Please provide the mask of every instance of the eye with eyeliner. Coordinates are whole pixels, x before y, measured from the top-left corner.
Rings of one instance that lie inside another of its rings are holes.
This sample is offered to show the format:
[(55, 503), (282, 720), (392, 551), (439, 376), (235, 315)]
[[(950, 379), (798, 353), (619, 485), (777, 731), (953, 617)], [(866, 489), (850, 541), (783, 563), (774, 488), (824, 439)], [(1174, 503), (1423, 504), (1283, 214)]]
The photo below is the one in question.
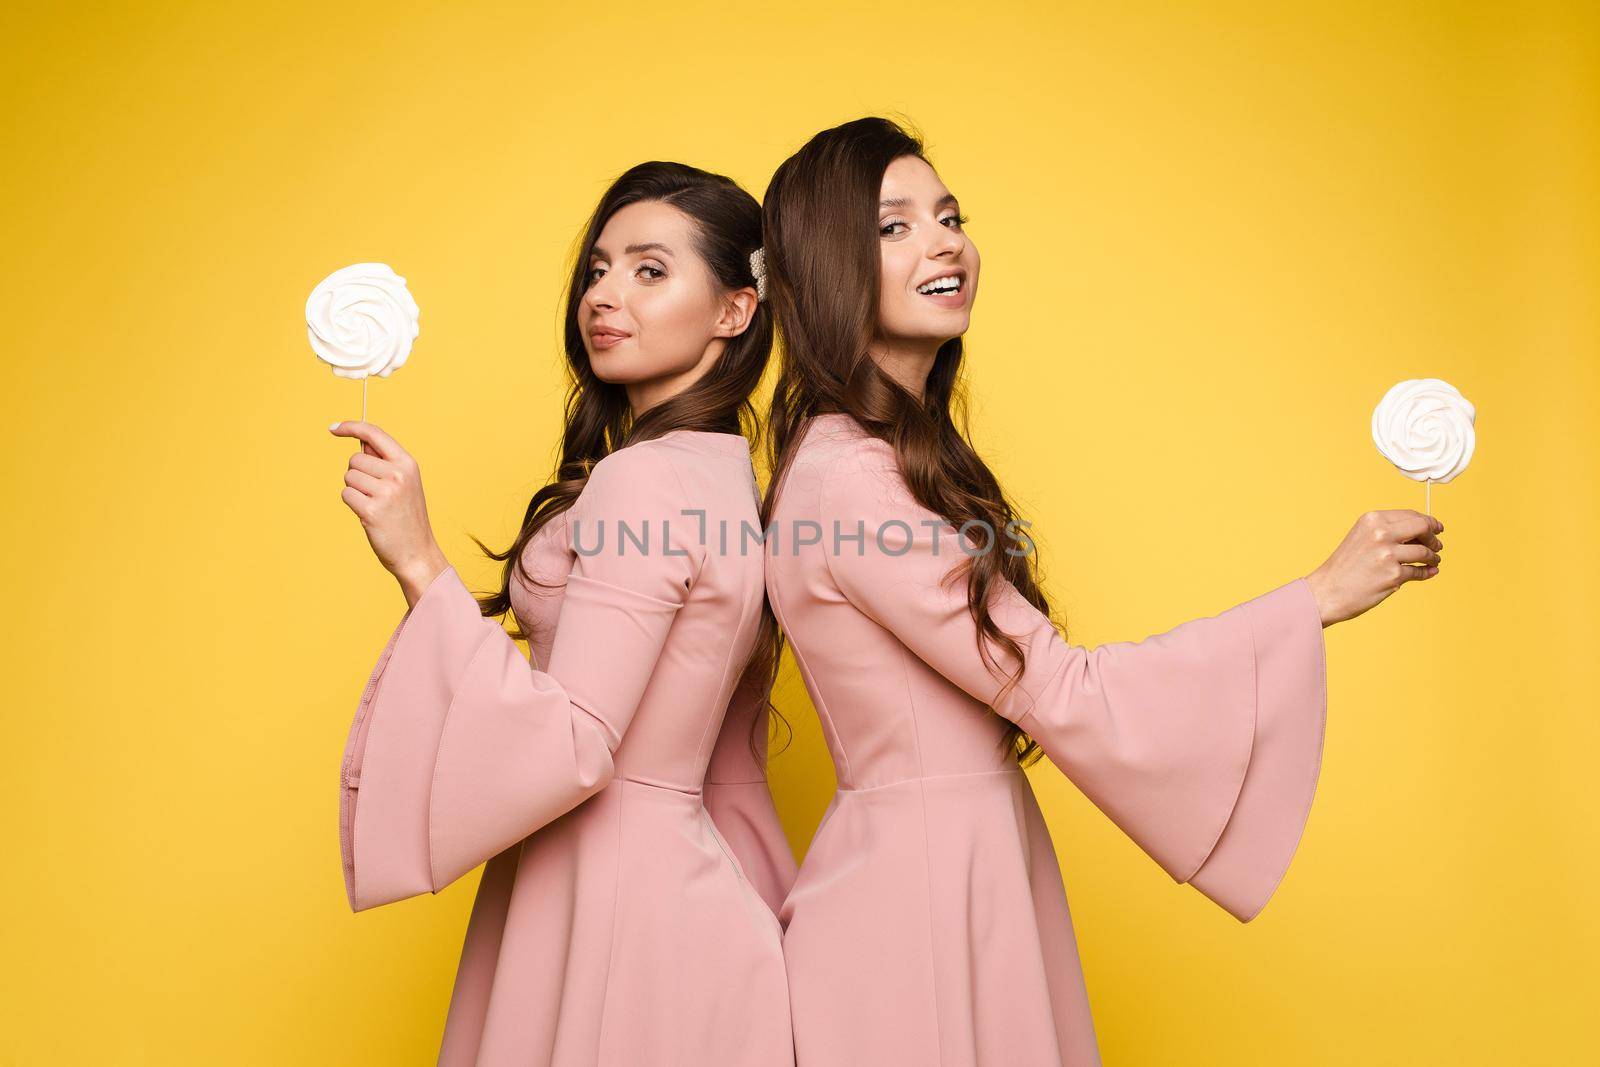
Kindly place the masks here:
[[(666, 272), (659, 267), (649, 264), (641, 264), (635, 271), (636, 276), (641, 272), (648, 271), (652, 273), (645, 276), (642, 280), (650, 282), (658, 281), (666, 276)], [(589, 268), (586, 277), (586, 285), (591, 286), (607, 271), (603, 265), (596, 265)]]
[[(959, 231), (970, 221), (970, 217), (963, 213), (944, 217), (938, 220), (940, 224)], [(909, 228), (909, 224), (899, 220), (891, 220), (880, 223), (880, 236), (886, 238), (899, 236), (899, 234), (892, 231), (894, 227), (902, 227)], [(951, 223), (955, 224), (952, 228)]]

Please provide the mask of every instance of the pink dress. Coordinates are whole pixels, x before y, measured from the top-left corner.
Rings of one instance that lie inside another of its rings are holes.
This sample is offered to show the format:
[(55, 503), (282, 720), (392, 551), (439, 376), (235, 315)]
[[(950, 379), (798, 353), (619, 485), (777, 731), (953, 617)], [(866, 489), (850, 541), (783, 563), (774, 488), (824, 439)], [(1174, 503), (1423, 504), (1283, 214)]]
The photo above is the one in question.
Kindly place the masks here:
[[(1057, 858), (1028, 779), (997, 744), (1009, 719), (1028, 731), (1063, 772), (1176, 881), (1191, 884), (1243, 922), (1257, 915), (1283, 877), (1307, 819), (1320, 766), (1325, 713), (1324, 650), (1319, 611), (1306, 581), (1297, 579), (1240, 605), (1136, 642), (1074, 647), (1007, 582), (990, 601), (996, 622), (1025, 648), (1026, 673), (994, 711), (989, 706), (1002, 686), (981, 660), (963, 578), (941, 584), (963, 557), (956, 529), (912, 499), (889, 445), (869, 436), (846, 414), (825, 414), (809, 420), (774, 513), (781, 550), (768, 556), (768, 596), (789, 638), (836, 765), (839, 784), (781, 913), (799, 1067), (880, 1067), (1097, 1065), (1100, 1057)], [(994, 657), (1006, 669), (1016, 664), (996, 645)], [(1018, 544), (1001, 531), (996, 550)]]
[(633, 1067), (642, 1063), (791, 1065), (793, 1052), (780, 926), (775, 914), (794, 877), (794, 864), (748, 737), (754, 720), (764, 745), (766, 705), (738, 681), (757, 632), (763, 593), (762, 552), (719, 543), (719, 524), (758, 526), (755, 482), (743, 436), (681, 430), (615, 452), (598, 463), (577, 502), (530, 542), (525, 558), (536, 577), (566, 583), (552, 591), (513, 582), (514, 608), (541, 671), (533, 667), (497, 620), (484, 618), (452, 567), (439, 575), (401, 620), (375, 666), (352, 726), (342, 768), (341, 843), (349, 902), (358, 911), (443, 888), (486, 861), (465, 939), (438, 1060), (445, 1067)]

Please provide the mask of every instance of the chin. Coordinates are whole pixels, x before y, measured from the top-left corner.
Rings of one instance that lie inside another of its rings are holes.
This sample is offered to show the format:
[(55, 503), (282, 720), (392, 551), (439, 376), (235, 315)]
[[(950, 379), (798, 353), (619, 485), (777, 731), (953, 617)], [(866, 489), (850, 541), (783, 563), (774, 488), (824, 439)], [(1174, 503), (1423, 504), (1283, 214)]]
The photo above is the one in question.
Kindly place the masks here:
[(609, 351), (590, 356), (590, 368), (597, 377), (610, 384), (628, 385), (651, 381), (681, 374), (694, 368), (694, 362), (681, 363), (657, 358), (653, 359), (644, 353), (625, 354)]
[(949, 341), (963, 336), (968, 330), (968, 319), (964, 316), (955, 320), (938, 324), (929, 324), (926, 330), (920, 332), (919, 339), (932, 342), (941, 345)]
[(908, 317), (904, 320), (904, 328), (895, 332), (906, 340), (943, 342), (962, 335), (969, 329), (970, 313), (967, 309), (954, 309), (935, 311), (920, 307), (917, 315)]
[(636, 367), (631, 366), (626, 357), (621, 357), (614, 353), (590, 354), (590, 368), (597, 378), (609, 384), (628, 384), (642, 377), (638, 372)]

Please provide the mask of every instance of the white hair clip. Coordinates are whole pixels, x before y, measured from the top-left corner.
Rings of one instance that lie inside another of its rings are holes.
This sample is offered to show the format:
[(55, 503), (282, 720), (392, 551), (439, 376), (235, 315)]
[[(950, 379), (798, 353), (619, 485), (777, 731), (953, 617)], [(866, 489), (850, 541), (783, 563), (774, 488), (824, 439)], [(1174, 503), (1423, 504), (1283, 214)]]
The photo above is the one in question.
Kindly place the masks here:
[(767, 295), (766, 270), (764, 248), (758, 248), (749, 255), (751, 272), (755, 280), (758, 294), (758, 301), (764, 301)]

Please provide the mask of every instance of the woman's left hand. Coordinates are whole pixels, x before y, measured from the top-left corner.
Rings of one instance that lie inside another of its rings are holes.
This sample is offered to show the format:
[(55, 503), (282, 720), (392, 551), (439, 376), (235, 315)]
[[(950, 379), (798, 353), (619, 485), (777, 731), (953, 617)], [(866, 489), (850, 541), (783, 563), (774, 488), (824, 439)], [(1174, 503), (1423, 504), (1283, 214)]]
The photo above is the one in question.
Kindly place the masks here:
[(357, 438), (366, 446), (350, 458), (341, 497), (359, 518), (372, 549), (384, 567), (397, 578), (409, 604), (414, 605), (425, 589), (449, 564), (437, 544), (428, 516), (418, 464), (393, 438), (373, 423), (353, 420), (334, 423), (329, 429), (334, 435)]

